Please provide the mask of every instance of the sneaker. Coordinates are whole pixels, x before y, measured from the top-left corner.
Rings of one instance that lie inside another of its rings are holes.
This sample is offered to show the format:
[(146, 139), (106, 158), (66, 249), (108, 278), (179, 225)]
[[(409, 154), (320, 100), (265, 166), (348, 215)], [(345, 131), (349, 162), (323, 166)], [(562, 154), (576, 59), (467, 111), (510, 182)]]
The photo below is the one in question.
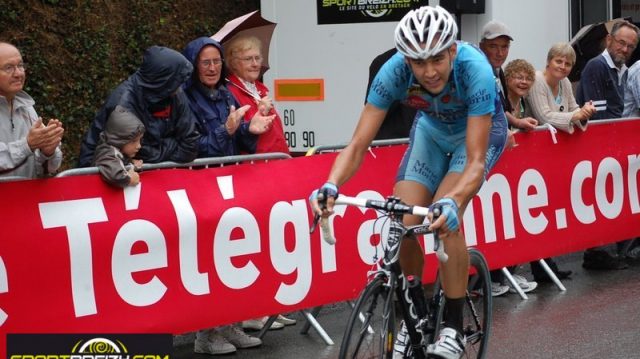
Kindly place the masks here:
[(509, 290), (509, 286), (503, 285), (499, 283), (495, 282), (492, 282), (491, 285), (492, 296), (495, 297), (500, 296), (506, 294)]
[(286, 326), (294, 325), (298, 322), (294, 319), (288, 318), (282, 315), (278, 315), (276, 322), (282, 324)]
[(427, 348), (427, 354), (432, 357), (446, 359), (460, 359), (464, 353), (464, 349), (466, 344), (466, 339), (453, 328), (445, 327), (440, 332), (437, 340), (434, 344), (430, 344)]
[(202, 335), (198, 334), (194, 342), (194, 353), (215, 355), (222, 354), (227, 354), (236, 352), (236, 347), (214, 329), (209, 331), (208, 335)]
[(234, 346), (238, 348), (250, 348), (260, 346), (262, 343), (261, 339), (247, 335), (239, 326), (235, 325), (230, 325), (220, 330), (220, 334), (230, 343)]
[[(537, 288), (538, 284), (534, 281), (529, 282), (526, 278), (520, 275), (512, 275), (515, 281), (520, 288), (521, 288), (524, 293), (527, 293), (532, 291)], [(514, 287), (510, 287), (509, 290), (510, 293), (517, 293), (517, 292)]]
[(404, 319), (401, 323), (400, 330), (397, 332), (396, 339), (394, 343), (393, 354), (392, 359), (402, 359), (406, 357), (411, 357), (405, 351), (409, 350), (409, 340), (410, 340), (407, 328), (405, 324)]
[[(264, 317), (261, 319), (257, 319), (247, 320), (242, 322), (242, 329), (253, 330), (257, 331), (262, 329), (267, 321), (269, 317)], [(275, 330), (284, 328), (285, 325), (277, 321), (274, 321), (269, 329), (270, 330)]]

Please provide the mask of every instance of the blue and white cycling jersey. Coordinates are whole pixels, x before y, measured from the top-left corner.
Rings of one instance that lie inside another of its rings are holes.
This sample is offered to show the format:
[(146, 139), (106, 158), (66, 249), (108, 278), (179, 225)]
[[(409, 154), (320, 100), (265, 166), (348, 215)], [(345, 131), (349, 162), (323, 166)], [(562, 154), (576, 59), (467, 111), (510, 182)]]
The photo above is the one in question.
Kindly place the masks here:
[(507, 123), (500, 100), (492, 68), (484, 54), (476, 47), (464, 42), (457, 42), (457, 54), (453, 61), (451, 74), (447, 83), (441, 93), (434, 95), (430, 94), (417, 82), (409, 65), (405, 63), (404, 56), (397, 52), (381, 68), (372, 83), (367, 102), (381, 109), (388, 109), (394, 100), (399, 100), (407, 105), (418, 109), (411, 133), (411, 143), (405, 154), (396, 180), (413, 180), (424, 184), (433, 194), (446, 172), (462, 172), (466, 163), (466, 147), (465, 142), (468, 117), (492, 114), (492, 124), (485, 165), (485, 174), (493, 167), (503, 150), (506, 141)]

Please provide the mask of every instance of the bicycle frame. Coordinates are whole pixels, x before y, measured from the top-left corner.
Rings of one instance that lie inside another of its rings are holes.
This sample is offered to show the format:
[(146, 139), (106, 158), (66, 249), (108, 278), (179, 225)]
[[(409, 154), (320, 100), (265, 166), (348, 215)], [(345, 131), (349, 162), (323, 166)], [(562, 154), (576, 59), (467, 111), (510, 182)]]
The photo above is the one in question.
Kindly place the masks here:
[[(420, 318), (415, 304), (409, 289), (409, 282), (402, 272), (399, 262), (400, 243), (404, 240), (409, 240), (417, 235), (433, 233), (429, 230), (430, 222), (407, 227), (402, 224), (403, 214), (417, 214), (426, 216), (429, 212), (428, 208), (404, 205), (397, 197), (389, 197), (386, 201), (364, 200), (357, 198), (339, 196), (335, 204), (345, 204), (358, 205), (383, 211), (387, 214), (391, 221), (386, 244), (382, 246), (383, 252), (382, 258), (376, 264), (377, 269), (370, 273), (370, 279), (381, 276), (389, 289), (395, 293), (400, 305), (402, 316), (406, 323), (415, 358), (425, 358), (426, 345), (430, 341), (435, 330), (435, 325), (430, 324), (435, 321), (435, 310), (428, 310), (433, 303), (427, 303), (427, 318)], [(439, 259), (446, 261), (447, 257), (443, 250), (440, 239), (435, 236), (436, 247), (439, 248)], [(327, 225), (322, 226), (324, 238), (330, 243), (335, 243), (333, 236), (327, 237)], [(436, 293), (439, 299), (440, 293)]]
[[(389, 329), (390, 318), (395, 318), (393, 303), (389, 303), (392, 293), (396, 295), (409, 337), (410, 351), (403, 354), (410, 354), (412, 358), (426, 358), (426, 346), (432, 343), (442, 323), (444, 308), (444, 296), (438, 280), (434, 287), (434, 292), (430, 299), (426, 299), (421, 289), (412, 295), (410, 288), (410, 278), (405, 277), (400, 267), (399, 258), (400, 243), (404, 240), (414, 240), (415, 236), (431, 233), (429, 222), (407, 227), (402, 224), (403, 214), (409, 214), (425, 216), (429, 214), (429, 208), (405, 205), (398, 198), (390, 197), (385, 201), (368, 200), (359, 198), (340, 196), (336, 199), (336, 204), (354, 205), (379, 210), (390, 218), (389, 236), (382, 246), (383, 255), (376, 263), (374, 269), (368, 273), (369, 282), (361, 294), (350, 318), (341, 348), (340, 357), (345, 357), (350, 350), (354, 350), (353, 357), (361, 351), (380, 350), (377, 355), (389, 359), (394, 348), (387, 338), (396, 336), (393, 327)], [(480, 296), (477, 289), (468, 287), (466, 298), (467, 311), (470, 321), (465, 324), (464, 333), (469, 338), (469, 342), (479, 346), (478, 350), (474, 349), (480, 359), (485, 355), (491, 320), (490, 309), (491, 305), (490, 282), (487, 265), (481, 253), (474, 249), (470, 250), (471, 264), (478, 272), (482, 272), (478, 277), (482, 284)], [(365, 326), (378, 321), (374, 318), (382, 318), (380, 325), (381, 335), (368, 341), (359, 330), (356, 340), (351, 341), (356, 320), (354, 315), (359, 315)], [(434, 246), (439, 260), (443, 262), (447, 260), (441, 241), (434, 232)], [(419, 316), (415, 297), (422, 298), (417, 300), (424, 300), (424, 317)], [(474, 303), (479, 297), (482, 304), (482, 313), (478, 314)], [(335, 243), (332, 233), (323, 233), (323, 238), (328, 239)], [(323, 232), (331, 229), (326, 223), (321, 226)], [(381, 305), (382, 313), (375, 310), (377, 305)], [(376, 339), (382, 341), (381, 347), (377, 347)], [(412, 281), (414, 287), (423, 283)], [(382, 305), (377, 298), (385, 298)], [(363, 308), (366, 315), (358, 311)]]

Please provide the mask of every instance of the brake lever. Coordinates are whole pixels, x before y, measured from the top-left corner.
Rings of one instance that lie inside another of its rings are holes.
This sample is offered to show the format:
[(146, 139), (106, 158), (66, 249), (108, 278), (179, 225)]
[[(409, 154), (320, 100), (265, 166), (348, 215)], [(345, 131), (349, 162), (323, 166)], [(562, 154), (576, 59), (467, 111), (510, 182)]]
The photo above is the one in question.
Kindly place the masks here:
[(315, 214), (314, 219), (312, 225), (310, 229), (310, 234), (312, 234), (315, 230), (320, 220), (321, 216), (319, 214)]

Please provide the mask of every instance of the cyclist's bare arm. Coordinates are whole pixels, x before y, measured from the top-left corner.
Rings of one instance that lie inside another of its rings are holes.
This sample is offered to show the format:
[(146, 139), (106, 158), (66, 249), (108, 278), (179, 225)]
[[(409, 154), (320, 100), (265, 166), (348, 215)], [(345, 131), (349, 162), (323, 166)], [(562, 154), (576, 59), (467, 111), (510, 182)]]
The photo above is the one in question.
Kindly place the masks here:
[[(353, 176), (358, 169), (367, 150), (377, 133), (384, 120), (387, 111), (376, 107), (374, 105), (367, 103), (362, 111), (357, 125), (351, 140), (347, 147), (338, 155), (333, 165), (327, 181), (339, 186)], [(333, 198), (327, 199), (327, 208), (324, 215), (332, 213), (334, 202)], [(318, 205), (317, 201), (313, 200), (312, 205), (315, 213), (320, 214), (323, 212)]]
[[(453, 199), (459, 207), (459, 216), (463, 213), (468, 203), (478, 191), (484, 180), (485, 159), (488, 146), (490, 130), (492, 125), (491, 114), (479, 116), (470, 116), (468, 120), (466, 134), (466, 140), (467, 163), (459, 179), (452, 189), (437, 198), (448, 197)], [(442, 217), (433, 223), (432, 229), (440, 228), (445, 221), (445, 217)]]

